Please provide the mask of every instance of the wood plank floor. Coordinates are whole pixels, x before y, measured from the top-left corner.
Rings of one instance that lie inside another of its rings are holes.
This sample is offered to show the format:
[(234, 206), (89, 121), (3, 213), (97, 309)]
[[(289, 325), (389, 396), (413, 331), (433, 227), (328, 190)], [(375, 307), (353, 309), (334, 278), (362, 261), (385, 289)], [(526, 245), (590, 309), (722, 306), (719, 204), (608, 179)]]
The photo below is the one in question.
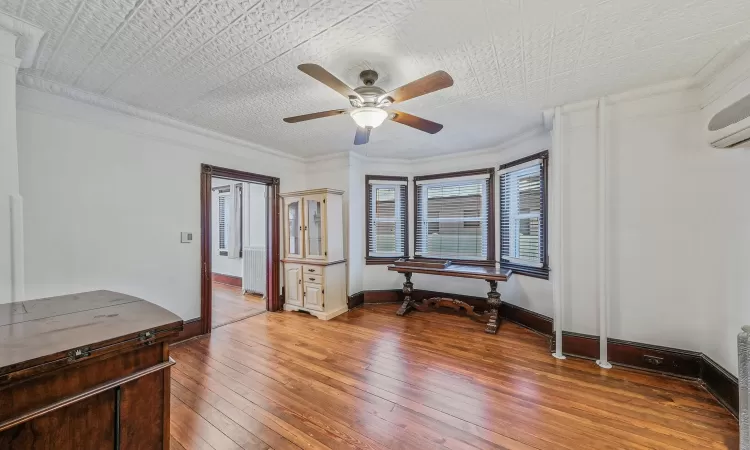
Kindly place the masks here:
[(327, 323), (299, 313), (266, 313), (216, 329), (211, 336), (175, 346), (172, 353), (177, 363), (172, 369), (172, 440), (174, 449), (529, 449), (738, 449), (738, 428), (736, 420), (696, 383), (619, 368), (604, 371), (590, 361), (570, 358), (562, 362), (550, 357), (546, 338), (505, 321), (495, 337), (482, 332), (484, 327), (465, 318), (440, 314), (415, 312), (404, 318), (394, 315), (398, 305), (375, 305), (353, 310)]
[(212, 328), (219, 327), (266, 311), (266, 306), (265, 301), (260, 295), (243, 294), (240, 287), (233, 286), (216, 282), (212, 282)]

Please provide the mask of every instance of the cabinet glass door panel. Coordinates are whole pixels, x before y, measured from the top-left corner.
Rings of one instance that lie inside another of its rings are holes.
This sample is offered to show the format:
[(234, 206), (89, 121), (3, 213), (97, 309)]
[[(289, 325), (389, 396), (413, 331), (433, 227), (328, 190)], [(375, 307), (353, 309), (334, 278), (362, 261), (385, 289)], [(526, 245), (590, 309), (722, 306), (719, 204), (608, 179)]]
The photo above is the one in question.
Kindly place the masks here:
[(287, 231), (288, 240), (287, 245), (287, 255), (301, 257), (302, 255), (302, 211), (300, 199), (288, 199), (286, 216), (288, 230)]
[(307, 257), (322, 259), (324, 255), (323, 228), (323, 199), (320, 195), (313, 197), (305, 197), (305, 206), (306, 220), (305, 227), (306, 241)]

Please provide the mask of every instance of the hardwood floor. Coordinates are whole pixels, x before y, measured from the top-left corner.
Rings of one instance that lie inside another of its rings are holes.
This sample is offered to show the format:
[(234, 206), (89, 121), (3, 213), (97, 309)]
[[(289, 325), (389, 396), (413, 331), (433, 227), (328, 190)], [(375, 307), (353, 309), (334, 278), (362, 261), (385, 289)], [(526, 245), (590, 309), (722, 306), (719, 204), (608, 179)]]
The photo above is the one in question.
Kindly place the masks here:
[(171, 353), (177, 363), (172, 369), (172, 449), (516, 449), (669, 449), (738, 448), (738, 422), (697, 383), (620, 368), (601, 370), (591, 361), (578, 359), (554, 360), (550, 355), (546, 338), (505, 321), (495, 337), (482, 332), (483, 326), (458, 316), (413, 312), (407, 318), (394, 315), (398, 305), (373, 305), (357, 309), (328, 322), (291, 312), (263, 314), (216, 329), (211, 336), (176, 345)]
[(225, 284), (214, 282), (212, 284), (212, 328), (216, 328), (266, 311), (266, 306), (265, 301), (261, 296), (248, 294), (242, 294), (241, 288)]

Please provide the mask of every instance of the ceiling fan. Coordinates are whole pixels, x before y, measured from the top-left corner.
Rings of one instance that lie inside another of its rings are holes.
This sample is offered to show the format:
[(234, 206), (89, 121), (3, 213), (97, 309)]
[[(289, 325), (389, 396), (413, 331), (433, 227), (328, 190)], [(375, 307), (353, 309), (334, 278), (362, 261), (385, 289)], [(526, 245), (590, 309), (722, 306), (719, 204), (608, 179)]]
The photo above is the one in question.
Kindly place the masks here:
[(382, 88), (375, 86), (378, 76), (377, 72), (373, 70), (365, 70), (360, 73), (360, 79), (364, 85), (353, 89), (320, 66), (315, 64), (303, 64), (297, 67), (303, 72), (348, 98), (352, 108), (326, 111), (285, 118), (283, 120), (288, 123), (295, 123), (315, 119), (345, 114), (349, 114), (358, 126), (354, 141), (355, 145), (367, 144), (371, 130), (379, 126), (388, 119), (434, 135), (442, 129), (443, 125), (404, 112), (392, 110), (388, 111), (384, 109), (394, 104), (437, 91), (453, 85), (453, 80), (449, 74), (443, 71), (438, 71), (386, 93)]

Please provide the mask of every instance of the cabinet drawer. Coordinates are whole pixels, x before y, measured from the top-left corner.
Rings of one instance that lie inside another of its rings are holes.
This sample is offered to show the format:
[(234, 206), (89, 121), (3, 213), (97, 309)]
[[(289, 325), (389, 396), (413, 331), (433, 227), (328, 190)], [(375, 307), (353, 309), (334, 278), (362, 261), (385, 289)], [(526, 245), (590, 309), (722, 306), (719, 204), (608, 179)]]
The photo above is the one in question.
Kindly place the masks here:
[(322, 284), (322, 278), (324, 278), (320, 275), (304, 274), (304, 283), (309, 283)]
[(303, 273), (305, 276), (310, 275), (322, 275), (323, 273), (323, 268), (320, 266), (306, 265), (304, 266), (303, 267)]

